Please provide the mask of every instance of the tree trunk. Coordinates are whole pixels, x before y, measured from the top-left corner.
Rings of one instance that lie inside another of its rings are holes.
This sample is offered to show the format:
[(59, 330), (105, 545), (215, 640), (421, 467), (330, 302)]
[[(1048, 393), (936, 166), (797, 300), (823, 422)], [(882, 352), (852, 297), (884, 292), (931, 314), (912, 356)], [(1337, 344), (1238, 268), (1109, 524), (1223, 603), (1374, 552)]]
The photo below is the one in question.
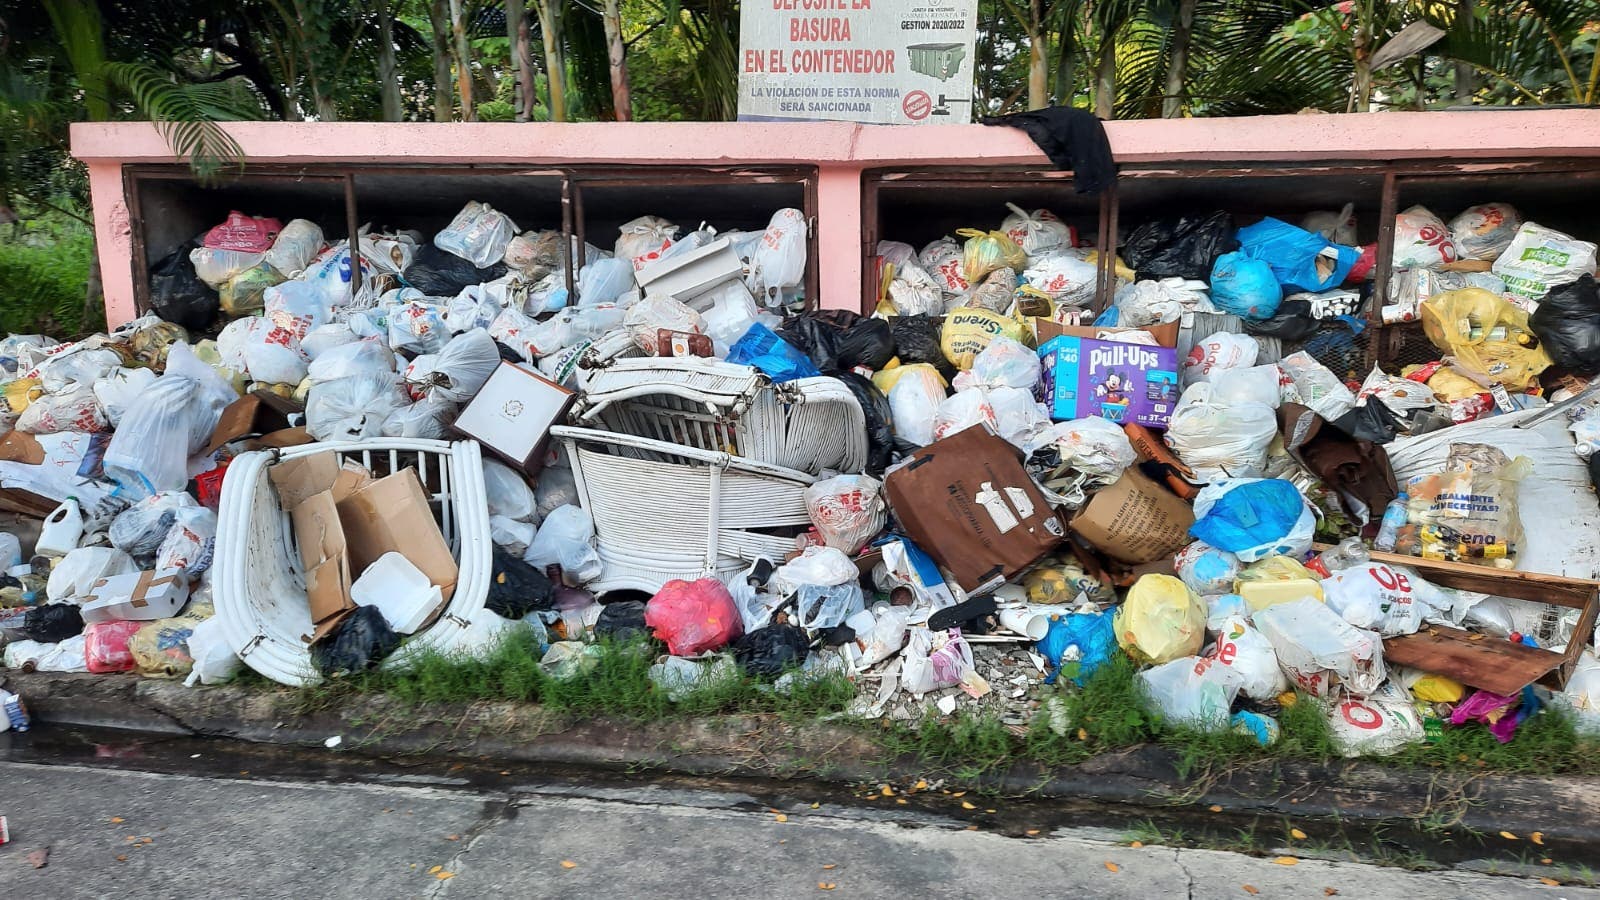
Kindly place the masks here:
[(476, 117), (473, 98), (470, 48), (468, 42), (463, 7), (463, 0), (449, 0), (449, 13), (453, 37), (458, 93), (462, 108), (463, 121), (474, 121)]
[(531, 53), (531, 32), (524, 0), (506, 0), (506, 24), (516, 78), (515, 121), (525, 122), (531, 119), (536, 97), (536, 92)]
[(402, 100), (398, 78), (393, 33), (393, 14), (388, 0), (374, 0), (378, 31), (378, 73), (383, 121), (397, 122), (403, 119)]
[(102, 278), (98, 253), (98, 249), (93, 240), (93, 232), (91, 228), (90, 261), (85, 290), (85, 303), (82, 320), (85, 330), (93, 330), (94, 326), (90, 323), (103, 322), (103, 310), (104, 304)]
[(1046, 60), (1046, 47), (1047, 39), (1041, 19), (1041, 5), (1044, 0), (1030, 0), (1029, 9), (1030, 21), (1025, 24), (1029, 45), (1029, 63), (1027, 87), (1028, 88), (1028, 109), (1041, 109), (1049, 105), (1048, 90), (1048, 70)]
[(432, 34), (431, 39), (434, 67), (434, 118), (436, 122), (450, 122), (453, 118), (453, 90), (451, 74), (451, 57), (447, 0), (431, 0), (428, 9)]
[(560, 44), (560, 0), (539, 0), (536, 7), (540, 19), (552, 121), (566, 121), (567, 114), (564, 90), (565, 63)]
[[(1454, 66), (1453, 91), (1453, 101), (1458, 104), (1470, 104), (1478, 86), (1476, 72), (1470, 64), (1457, 62)], [(1458, 0), (1456, 17), (1470, 16), (1474, 15), (1474, 0)]]
[(605, 0), (603, 22), (607, 40), (613, 104), (617, 121), (632, 121), (631, 90), (626, 61), (625, 47), (621, 31), (620, 10), (620, 0)]
[(1069, 15), (1064, 18), (1059, 37), (1060, 52), (1058, 56), (1054, 82), (1056, 104), (1063, 106), (1072, 106), (1076, 91), (1076, 70), (1079, 54), (1074, 40), (1073, 27), (1073, 17)]
[(1184, 90), (1187, 79), (1188, 60), (1193, 31), (1197, 0), (1179, 0), (1172, 32), (1172, 45), (1162, 106), (1162, 118), (1179, 118), (1183, 113)]
[(1101, 119), (1110, 120), (1114, 118), (1117, 87), (1116, 79), (1117, 69), (1115, 51), (1114, 35), (1108, 31), (1102, 38), (1096, 77), (1095, 101), (1096, 100), (1095, 112)]
[(1371, 38), (1370, 23), (1361, 16), (1357, 14), (1352, 35), (1353, 77), (1350, 101), (1347, 105), (1347, 111), (1364, 112), (1370, 111), (1370, 104), (1372, 77), (1371, 66)]

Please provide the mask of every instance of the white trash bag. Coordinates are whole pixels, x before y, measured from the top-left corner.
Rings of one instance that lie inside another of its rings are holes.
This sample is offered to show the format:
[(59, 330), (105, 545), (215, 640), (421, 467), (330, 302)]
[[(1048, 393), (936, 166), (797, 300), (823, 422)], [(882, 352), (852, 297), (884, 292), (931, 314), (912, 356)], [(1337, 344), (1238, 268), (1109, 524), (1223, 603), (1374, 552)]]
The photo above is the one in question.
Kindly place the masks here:
[(408, 300), (390, 309), (387, 316), (389, 344), (395, 351), (407, 351), (418, 354), (439, 353), (451, 339), (452, 332), (444, 322), (442, 306), (429, 302), (414, 300)]
[(187, 641), (188, 650), (193, 663), (190, 673), (183, 683), (190, 688), (196, 684), (213, 685), (229, 681), (243, 669), (243, 662), (235, 653), (227, 639), (221, 618), (214, 616), (195, 624)]
[(97, 546), (72, 549), (51, 568), (46, 587), (46, 595), (51, 602), (64, 602), (87, 595), (97, 579), (139, 571), (138, 565), (127, 552), (113, 547)]
[(383, 340), (376, 338), (361, 338), (350, 343), (340, 345), (323, 352), (307, 367), (307, 375), (314, 384), (350, 377), (386, 375), (395, 373), (396, 357)]
[(1180, 366), (1183, 383), (1187, 387), (1196, 383), (1212, 381), (1216, 373), (1225, 370), (1250, 368), (1256, 365), (1260, 350), (1260, 346), (1256, 339), (1248, 335), (1218, 332), (1196, 343)]
[(285, 224), (271, 247), (265, 254), (264, 261), (286, 278), (291, 279), (298, 277), (325, 247), (324, 234), (318, 225), (307, 220), (296, 218)]
[(775, 569), (769, 581), (769, 587), (783, 595), (793, 594), (806, 585), (827, 587), (851, 583), (858, 579), (859, 572), (853, 561), (843, 551), (830, 547), (811, 546), (806, 548), (801, 555)]
[(799, 209), (785, 208), (777, 211), (773, 214), (756, 249), (754, 261), (763, 285), (770, 291), (798, 286), (803, 281), (806, 267), (807, 224), (804, 214)]
[(944, 292), (939, 282), (919, 265), (912, 261), (897, 265), (888, 289), (889, 301), (900, 315), (938, 316), (945, 312)]
[(1336, 699), (1327, 706), (1327, 717), (1333, 742), (1342, 755), (1347, 757), (1392, 755), (1410, 745), (1425, 741), (1425, 730), (1409, 692), (1390, 681), (1365, 698), (1345, 697)]
[(1376, 631), (1386, 637), (1416, 633), (1424, 621), (1437, 620), (1449, 614), (1452, 600), (1413, 571), (1403, 568), (1394, 568), (1378, 563), (1367, 564), (1338, 571), (1322, 582), (1326, 605), (1353, 626)]
[[(635, 271), (660, 258), (662, 253), (671, 247), (675, 238), (680, 231), (679, 227), (660, 217), (645, 215), (628, 222), (619, 227), (620, 234), (614, 249), (616, 258), (628, 262)], [(585, 260), (594, 258), (586, 255)]]
[(1214, 548), (1202, 541), (1195, 541), (1179, 552), (1173, 560), (1179, 579), (1200, 597), (1210, 597), (1233, 592), (1242, 567), (1241, 562), (1235, 554)]
[(1294, 383), (1302, 403), (1323, 418), (1333, 422), (1356, 407), (1356, 397), (1344, 383), (1330, 370), (1305, 351), (1299, 351), (1284, 358), (1279, 365)]
[(1517, 210), (1508, 203), (1489, 203), (1470, 207), (1450, 220), (1448, 225), (1460, 259), (1495, 260), (1510, 244), (1522, 223)]
[(594, 544), (595, 536), (593, 521), (589, 513), (578, 506), (566, 505), (553, 510), (544, 519), (523, 557), (524, 562), (540, 568), (553, 564), (560, 565), (565, 576), (581, 583), (592, 580), (601, 574), (603, 566)]
[(945, 237), (934, 241), (924, 247), (918, 258), (921, 268), (938, 282), (947, 298), (966, 294), (972, 287), (966, 278), (963, 247), (952, 238)]
[(1166, 724), (1204, 730), (1217, 730), (1227, 727), (1232, 704), (1242, 687), (1242, 678), (1233, 668), (1204, 657), (1182, 657), (1141, 672), (1136, 676), (1142, 691)]
[(1263, 702), (1272, 701), (1288, 689), (1288, 683), (1271, 643), (1243, 617), (1235, 616), (1225, 620), (1217, 630), (1216, 642), (1205, 655), (1221, 666), (1230, 668), (1238, 674), (1240, 681), (1240, 691), (1250, 699)]
[(536, 537), (536, 526), (530, 523), (509, 518), (502, 515), (491, 515), (489, 520), (491, 541), (496, 545), (519, 559), (525, 555), (528, 547)]
[(1203, 382), (1191, 386), (1183, 394), (1173, 414), (1166, 438), (1167, 442), (1200, 481), (1208, 482), (1231, 477), (1258, 477), (1264, 473), (1267, 451), (1278, 431), (1276, 414), (1270, 406), (1258, 403), (1223, 404), (1214, 400), (1211, 385)]
[(385, 437), (432, 439), (444, 439), (448, 433), (448, 427), (459, 414), (461, 405), (435, 395), (430, 395), (414, 402), (403, 405), (389, 414), (380, 427), (380, 434)]
[(1253, 614), (1253, 622), (1272, 645), (1285, 672), (1298, 687), (1317, 697), (1329, 696), (1339, 686), (1358, 696), (1364, 696), (1376, 690), (1386, 677), (1381, 638), (1377, 633), (1353, 627), (1325, 604), (1313, 599), (1302, 599), (1260, 609)]
[(511, 239), (518, 230), (514, 222), (504, 214), (481, 202), (469, 201), (445, 229), (435, 235), (433, 242), (437, 248), (469, 261), (477, 268), (486, 268), (501, 260)]
[(305, 413), (307, 430), (317, 441), (358, 441), (382, 435), (383, 425), (392, 414), (406, 405), (406, 399), (396, 374), (391, 372), (352, 376), (313, 384), (309, 391)]
[(885, 527), (887, 519), (887, 505), (882, 493), (882, 483), (871, 476), (846, 474), (816, 482), (805, 489), (803, 495), (809, 516), (827, 546), (853, 555)]
[(1021, 272), (1021, 278), (1029, 286), (1049, 296), (1059, 304), (1078, 307), (1087, 306), (1093, 299), (1097, 284), (1098, 274), (1096, 265), (1067, 252), (1046, 252), (1031, 260), (1029, 265)]
[(1036, 209), (1030, 213), (1014, 203), (1006, 203), (1007, 208), (1012, 212), (1002, 221), (1001, 228), (1013, 242), (1017, 243), (1030, 258), (1060, 248), (1072, 249), (1076, 244), (1074, 230), (1048, 209)]
[(1037, 353), (1016, 340), (1000, 335), (992, 339), (988, 345), (975, 356), (971, 368), (956, 375), (952, 386), (959, 392), (975, 387), (985, 388), (1008, 387), (1031, 390), (1038, 385), (1041, 377), (1041, 365)]
[(1527, 221), (1519, 228), (1507, 247), (1493, 262), (1490, 270), (1503, 280), (1509, 293), (1533, 300), (1542, 299), (1552, 287), (1577, 281), (1582, 275), (1596, 273), (1597, 245)]
[(435, 397), (453, 403), (464, 403), (472, 399), (500, 364), (501, 358), (493, 339), (485, 329), (475, 329), (458, 335), (452, 339), (435, 355), (417, 357), (405, 370), (405, 380), (413, 395)]
[(534, 521), (536, 516), (536, 503), (534, 491), (520, 473), (495, 460), (485, 459), (482, 464), (485, 489), (488, 500), (488, 509), (491, 516), (499, 516), (519, 521)]

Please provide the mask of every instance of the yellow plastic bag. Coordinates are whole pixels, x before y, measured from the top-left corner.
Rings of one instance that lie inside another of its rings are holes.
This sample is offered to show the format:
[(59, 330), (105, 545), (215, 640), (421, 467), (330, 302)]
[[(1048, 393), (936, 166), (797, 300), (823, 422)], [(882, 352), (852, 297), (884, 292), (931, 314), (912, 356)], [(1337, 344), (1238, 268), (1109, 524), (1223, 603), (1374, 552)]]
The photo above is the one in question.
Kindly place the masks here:
[(1411, 688), (1413, 696), (1418, 700), (1435, 703), (1454, 703), (1460, 701), (1466, 693), (1462, 684), (1442, 675), (1427, 674), (1419, 678)]
[(957, 235), (966, 238), (963, 255), (964, 276), (970, 285), (978, 285), (988, 274), (1002, 267), (1009, 267), (1015, 271), (1021, 271), (1027, 267), (1027, 255), (1018, 244), (1002, 231), (984, 232), (978, 229), (959, 229)]
[(141, 627), (128, 642), (128, 648), (135, 661), (137, 670), (144, 676), (156, 678), (185, 678), (193, 667), (193, 660), (187, 644), (195, 626), (207, 617), (186, 612), (183, 616), (154, 620)]
[(1052, 559), (1044, 561), (1025, 576), (1023, 583), (1028, 602), (1049, 605), (1071, 605), (1076, 603), (1080, 595), (1093, 602), (1103, 604), (1115, 601), (1114, 588), (1087, 572), (1076, 559)]
[(1130, 590), (1126, 601), (1117, 610), (1113, 623), (1119, 645), (1135, 660), (1144, 663), (1159, 664), (1198, 654), (1203, 644), (1207, 614), (1205, 604), (1175, 576), (1148, 574), (1141, 577)]
[(42, 383), (37, 379), (29, 378), (17, 378), (0, 385), (0, 409), (14, 416), (19, 415), (35, 400), (43, 395)]
[(1444, 366), (1426, 380), (1426, 386), (1447, 403), (1463, 400), (1485, 393), (1484, 387), (1448, 367)]
[(227, 281), (219, 289), (220, 308), (225, 315), (232, 318), (255, 314), (264, 310), (264, 291), (268, 288), (284, 282), (285, 277), (270, 265), (262, 262), (245, 270)]
[(1480, 288), (1466, 288), (1435, 294), (1421, 305), (1421, 318), (1425, 333), (1434, 345), (1452, 355), (1463, 365), (1512, 390), (1522, 390), (1536, 383), (1538, 374), (1551, 365), (1551, 360), (1529, 328), (1527, 313), (1491, 292)]
[[(1120, 256), (1115, 256), (1114, 261), (1114, 277), (1131, 283), (1136, 281), (1136, 272), (1126, 264)], [(1097, 264), (1099, 250), (1089, 250), (1084, 253), (1084, 261), (1093, 264)]]
[(1396, 552), (1433, 559), (1512, 569), (1524, 535), (1517, 504), (1519, 482), (1535, 472), (1535, 463), (1523, 455), (1509, 460), (1504, 453), (1489, 445), (1461, 443), (1451, 445), (1444, 472), (1411, 478), (1406, 485), (1408, 524), (1401, 528)]
[(1021, 342), (1024, 338), (1023, 322), (986, 309), (976, 308), (957, 308), (946, 315), (941, 337), (941, 348), (946, 358), (959, 369), (966, 370), (970, 368), (976, 355), (988, 346), (996, 336), (1004, 336)]
[(886, 397), (900, 378), (909, 375), (929, 379), (937, 383), (941, 390), (948, 390), (948, 382), (931, 363), (900, 364), (895, 357), (888, 366), (874, 373), (871, 381)]
[(1245, 599), (1254, 612), (1278, 604), (1308, 598), (1323, 602), (1325, 598), (1319, 577), (1299, 562), (1287, 556), (1276, 555), (1267, 557), (1249, 565), (1240, 574), (1236, 583), (1236, 592)]

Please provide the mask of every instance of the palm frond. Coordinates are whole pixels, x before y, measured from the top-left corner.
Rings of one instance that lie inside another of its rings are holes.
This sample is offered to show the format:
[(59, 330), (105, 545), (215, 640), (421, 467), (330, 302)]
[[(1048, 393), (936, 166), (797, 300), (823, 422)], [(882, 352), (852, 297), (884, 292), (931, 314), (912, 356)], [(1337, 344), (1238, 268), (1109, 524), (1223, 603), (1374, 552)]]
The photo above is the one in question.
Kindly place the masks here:
[(142, 113), (149, 117), (177, 156), (188, 161), (197, 179), (203, 183), (214, 183), (226, 174), (243, 168), (243, 151), (234, 138), (218, 125), (218, 121), (260, 119), (260, 105), (249, 95), (228, 82), (189, 84), (176, 82), (169, 73), (146, 63), (109, 63), (106, 68), (109, 78), (128, 92)]

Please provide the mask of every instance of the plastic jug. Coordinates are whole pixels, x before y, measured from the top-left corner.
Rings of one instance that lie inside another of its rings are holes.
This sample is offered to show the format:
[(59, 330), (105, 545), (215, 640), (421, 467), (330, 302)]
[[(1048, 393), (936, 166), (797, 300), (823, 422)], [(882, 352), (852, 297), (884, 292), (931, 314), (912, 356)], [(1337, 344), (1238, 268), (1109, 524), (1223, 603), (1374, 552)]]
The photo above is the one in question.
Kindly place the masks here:
[(36, 553), (47, 556), (61, 557), (73, 550), (77, 549), (84, 532), (84, 522), (81, 508), (75, 496), (69, 496), (45, 519), (36, 546)]

